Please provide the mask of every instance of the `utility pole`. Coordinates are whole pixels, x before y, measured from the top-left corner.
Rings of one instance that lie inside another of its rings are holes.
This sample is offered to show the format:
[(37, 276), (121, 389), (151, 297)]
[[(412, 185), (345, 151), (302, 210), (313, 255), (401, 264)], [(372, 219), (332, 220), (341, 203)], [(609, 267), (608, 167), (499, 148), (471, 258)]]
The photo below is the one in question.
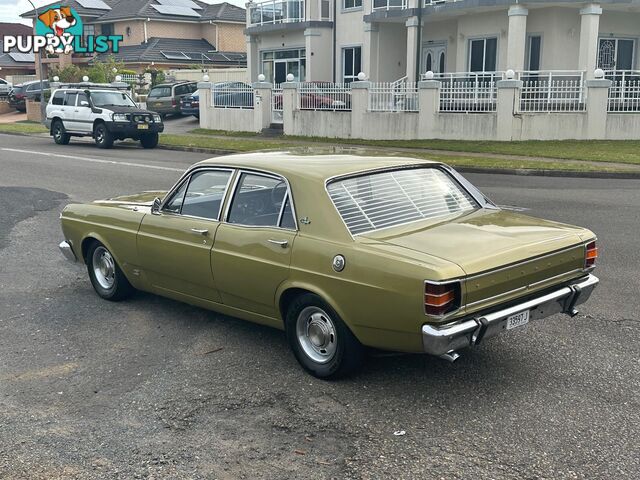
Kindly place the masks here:
[[(44, 94), (43, 73), (41, 51), (33, 53), (38, 55), (38, 64), (40, 87), (41, 90), (40, 99), (41, 123), (45, 123), (46, 112), (44, 98)], [(36, 24), (38, 20), (38, 9), (32, 0), (26, 0), (31, 4), (34, 9), (35, 14), (33, 24), (34, 34), (35, 32)]]

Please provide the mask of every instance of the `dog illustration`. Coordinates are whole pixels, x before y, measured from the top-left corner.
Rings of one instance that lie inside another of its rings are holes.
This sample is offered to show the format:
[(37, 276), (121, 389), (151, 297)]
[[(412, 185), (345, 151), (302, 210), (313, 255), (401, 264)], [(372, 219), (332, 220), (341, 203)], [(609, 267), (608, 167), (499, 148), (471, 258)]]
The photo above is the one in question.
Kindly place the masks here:
[(76, 24), (76, 19), (71, 12), (71, 7), (61, 7), (50, 9), (39, 15), (39, 18), (47, 27), (51, 28), (56, 36), (63, 36), (66, 30)]

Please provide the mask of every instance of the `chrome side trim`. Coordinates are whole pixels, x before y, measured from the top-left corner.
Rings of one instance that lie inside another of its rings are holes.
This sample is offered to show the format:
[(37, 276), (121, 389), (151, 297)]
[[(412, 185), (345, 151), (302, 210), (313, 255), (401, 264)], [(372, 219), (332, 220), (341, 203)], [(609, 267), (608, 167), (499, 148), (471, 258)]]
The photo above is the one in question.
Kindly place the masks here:
[(563, 313), (573, 316), (577, 313), (575, 306), (586, 302), (599, 282), (598, 278), (590, 274), (576, 282), (546, 294), (488, 314), (480, 315), (444, 325), (424, 324), (421, 329), (424, 352), (434, 355), (440, 356), (468, 346), (477, 345), (484, 339), (495, 336), (505, 331), (505, 324), (509, 316), (525, 311), (530, 311), (530, 320), (545, 318), (558, 313)]
[(71, 242), (67, 241), (64, 241), (59, 244), (59, 248), (61, 252), (65, 257), (68, 260), (72, 262), (76, 262), (78, 260), (77, 259), (74, 252), (73, 253)]

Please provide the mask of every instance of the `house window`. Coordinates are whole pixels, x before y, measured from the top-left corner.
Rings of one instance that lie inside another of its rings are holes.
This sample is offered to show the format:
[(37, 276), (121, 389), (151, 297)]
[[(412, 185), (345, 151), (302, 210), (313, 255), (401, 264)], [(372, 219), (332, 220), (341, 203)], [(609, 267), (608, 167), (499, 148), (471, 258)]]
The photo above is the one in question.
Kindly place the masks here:
[(114, 35), (114, 24), (112, 23), (104, 23), (106, 24), (102, 24), (101, 29), (102, 35), (108, 36), (113, 35)]
[(268, 51), (262, 52), (262, 73), (266, 76), (265, 81), (278, 84), (286, 81), (287, 74), (293, 74), (295, 82), (304, 81), (306, 77), (306, 49), (291, 49), (287, 50)]
[(362, 71), (361, 56), (361, 47), (349, 47), (347, 48), (343, 48), (343, 82), (347, 84), (357, 80), (358, 73)]
[(497, 48), (497, 37), (488, 37), (490, 38), (475, 39), (469, 40), (469, 71), (474, 72), (492, 72), (496, 70)]
[(86, 40), (88, 36), (95, 36), (95, 25), (83, 24), (83, 35), (80, 40), (80, 44), (83, 46), (86, 46)]
[(343, 9), (348, 9), (361, 8), (362, 6), (362, 0), (343, 0)]
[(599, 39), (598, 52), (598, 67), (607, 70), (632, 70), (634, 63), (635, 39), (611, 38), (603, 38)]
[(527, 38), (526, 61), (526, 66), (527, 70), (532, 71), (539, 71), (541, 62), (541, 35), (532, 35)]

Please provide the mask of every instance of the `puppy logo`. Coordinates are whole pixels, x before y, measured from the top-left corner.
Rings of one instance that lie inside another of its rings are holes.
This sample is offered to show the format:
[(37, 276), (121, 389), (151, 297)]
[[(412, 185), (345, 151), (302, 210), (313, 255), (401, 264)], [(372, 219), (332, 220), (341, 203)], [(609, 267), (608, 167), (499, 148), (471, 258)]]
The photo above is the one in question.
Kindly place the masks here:
[(75, 50), (72, 45), (76, 36), (82, 36), (83, 30), (81, 19), (71, 7), (55, 5), (48, 9), (38, 16), (38, 20), (36, 26), (36, 34), (47, 37), (47, 45), (45, 49), (49, 54), (60, 53), (69, 54)]
[(77, 21), (71, 11), (71, 7), (61, 7), (59, 8), (53, 8), (46, 11), (39, 16), (39, 20), (52, 30), (56, 36), (63, 36), (66, 30), (74, 26)]

